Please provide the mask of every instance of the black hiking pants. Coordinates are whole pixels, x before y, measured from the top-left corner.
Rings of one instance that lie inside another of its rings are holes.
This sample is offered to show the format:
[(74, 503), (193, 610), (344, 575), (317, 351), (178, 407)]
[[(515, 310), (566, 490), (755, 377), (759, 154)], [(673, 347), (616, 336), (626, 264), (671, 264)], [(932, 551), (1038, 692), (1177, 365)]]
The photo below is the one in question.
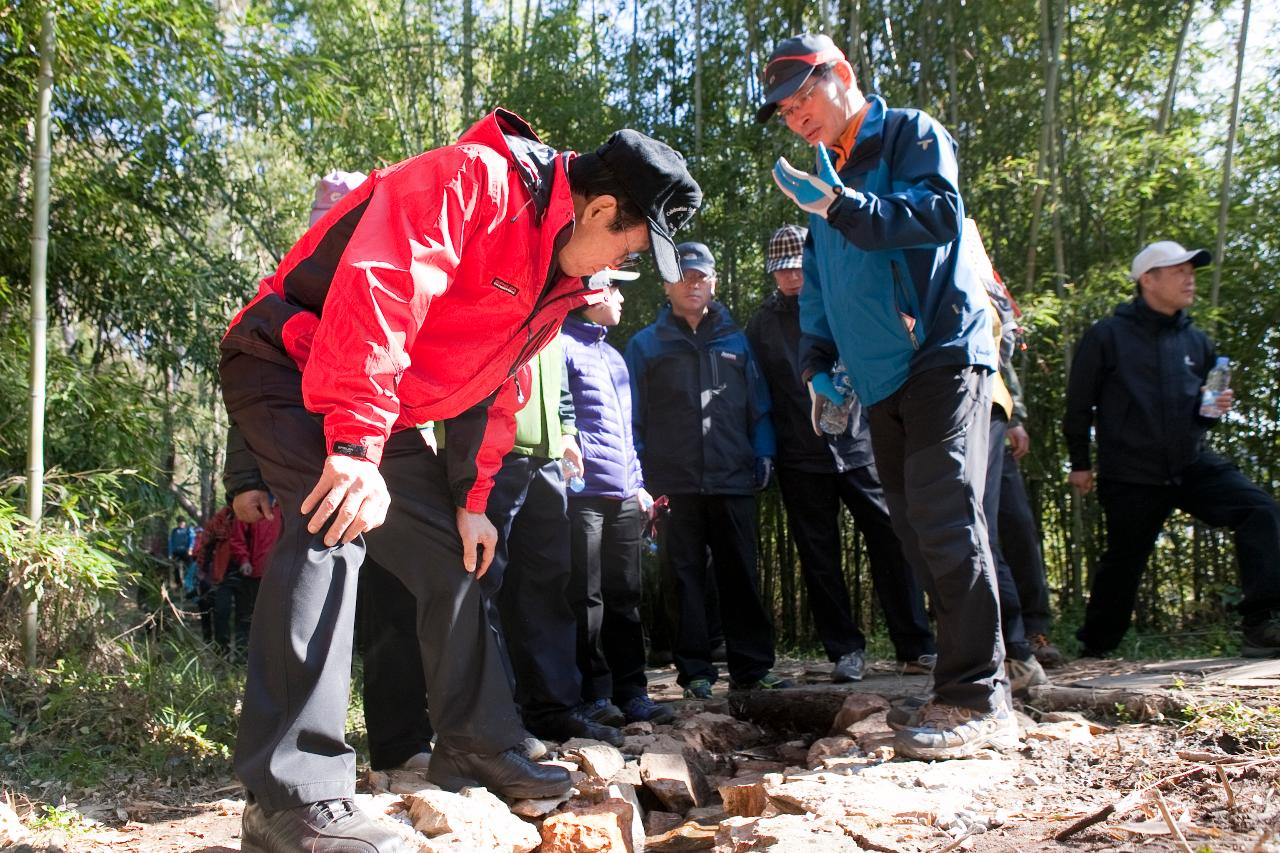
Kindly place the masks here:
[(298, 370), (241, 353), (226, 353), (220, 367), (225, 403), (280, 507), (284, 524), (262, 584), (251, 640), (234, 768), (245, 786), (268, 811), (354, 794), (355, 754), (344, 738), (349, 695), (357, 575), (366, 551), (400, 581), (415, 601), (418, 644), (438, 739), (462, 751), (491, 755), (518, 744), (526, 735), (518, 716), (478, 583), (464, 570), (453, 499), (443, 461), (428, 449), (415, 431), (398, 432), (388, 441), (380, 468), (392, 500), (384, 525), (349, 544), (327, 547), (322, 534), (309, 534), (299, 506), (319, 478), (327, 451), (321, 421), (303, 407)]
[(935, 649), (921, 590), (902, 553), (874, 464), (841, 472), (819, 473), (779, 467), (777, 475), (791, 533), (795, 542), (815, 628), (829, 660), (834, 662), (854, 650), (865, 650), (866, 640), (854, 619), (843, 569), (839, 518), (842, 505), (847, 508), (865, 541), (874, 590), (883, 610), (885, 622), (899, 661), (913, 661)]
[(936, 698), (944, 703), (987, 712), (995, 709), (1007, 690), (995, 567), (990, 552), (982, 503), (990, 438), (991, 378), (986, 369), (968, 366), (925, 370), (910, 376), (901, 388), (868, 409), (875, 458), (894, 525), (909, 563), (921, 574), (919, 580), (929, 596), (936, 618), (937, 661), (934, 672)]

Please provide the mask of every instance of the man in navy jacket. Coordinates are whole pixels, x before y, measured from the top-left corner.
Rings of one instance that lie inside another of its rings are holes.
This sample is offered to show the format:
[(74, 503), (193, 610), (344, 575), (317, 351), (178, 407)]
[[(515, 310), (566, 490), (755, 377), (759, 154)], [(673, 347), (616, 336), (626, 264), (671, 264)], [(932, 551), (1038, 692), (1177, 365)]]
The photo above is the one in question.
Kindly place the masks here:
[(905, 720), (894, 745), (898, 753), (921, 759), (954, 758), (985, 748), (1017, 745), (1017, 725), (1009, 704), (995, 575), (982, 506), (993, 374), (997, 366), (988, 301), (974, 270), (959, 250), (964, 215), (953, 139), (936, 120), (917, 110), (890, 109), (878, 95), (864, 96), (843, 53), (826, 36), (800, 35), (780, 42), (764, 72), (765, 103), (756, 114), (761, 124), (776, 112), (790, 130), (816, 148), (817, 173), (808, 174), (779, 159), (773, 177), (783, 192), (810, 215), (800, 307), (803, 339), (802, 371), (813, 392), (843, 402), (829, 375), (836, 358), (843, 358), (857, 396), (868, 409), (875, 459), (895, 526), (909, 562), (919, 567), (938, 620), (934, 697)]
[(1245, 477), (1233, 463), (1205, 447), (1205, 433), (1230, 408), (1233, 398), (1229, 389), (1218, 396), (1212, 417), (1200, 414), (1201, 388), (1216, 357), (1213, 345), (1186, 313), (1195, 297), (1195, 268), (1211, 262), (1208, 250), (1188, 250), (1168, 240), (1149, 245), (1133, 259), (1130, 277), (1138, 288), (1133, 299), (1116, 307), (1114, 315), (1091, 325), (1077, 348), (1069, 379), (1063, 428), (1073, 469), (1068, 479), (1079, 495), (1087, 494), (1095, 486), (1095, 467), (1090, 455), (1090, 429), (1096, 424), (1098, 494), (1106, 517), (1107, 545), (1095, 572), (1084, 624), (1077, 633), (1086, 656), (1102, 656), (1114, 649), (1128, 629), (1140, 579), (1161, 527), (1176, 507), (1211, 525), (1233, 529), (1241, 577), (1244, 656), (1266, 657), (1280, 654), (1280, 511), (1272, 497)]
[(774, 651), (769, 617), (758, 594), (756, 492), (770, 481), (775, 445), (767, 386), (744, 335), (724, 306), (713, 300), (716, 279), (714, 261), (707, 247), (699, 243), (684, 243), (677, 247), (683, 278), (666, 286), (668, 301), (654, 324), (635, 334), (624, 352), (632, 382), (634, 436), (649, 491), (668, 497), (670, 510), (660, 533), (660, 557), (665, 577), (674, 584), (677, 611), (674, 659), (687, 697), (708, 699), (718, 672), (713, 663), (705, 610), (706, 552), (710, 548), (718, 590), (731, 687), (768, 689), (790, 685), (771, 673)]

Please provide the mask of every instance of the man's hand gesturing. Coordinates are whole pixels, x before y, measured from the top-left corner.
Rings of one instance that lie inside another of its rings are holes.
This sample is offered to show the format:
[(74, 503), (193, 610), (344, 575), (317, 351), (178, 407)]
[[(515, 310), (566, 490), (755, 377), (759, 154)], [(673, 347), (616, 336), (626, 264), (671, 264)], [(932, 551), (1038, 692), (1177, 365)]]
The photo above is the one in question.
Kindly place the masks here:
[(388, 490), (377, 466), (369, 461), (349, 456), (335, 454), (327, 457), (320, 479), (301, 505), (301, 514), (306, 515), (316, 510), (308, 525), (309, 532), (315, 534), (320, 532), (332, 516), (333, 520), (324, 539), (326, 547), (349, 543), (361, 534), (380, 526), (385, 520), (390, 501)]
[(463, 548), (463, 567), (469, 573), (474, 573), (477, 580), (483, 577), (491, 563), (496, 549), (497, 533), (496, 529), (484, 513), (475, 513), (459, 507), (456, 511), (456, 521)]

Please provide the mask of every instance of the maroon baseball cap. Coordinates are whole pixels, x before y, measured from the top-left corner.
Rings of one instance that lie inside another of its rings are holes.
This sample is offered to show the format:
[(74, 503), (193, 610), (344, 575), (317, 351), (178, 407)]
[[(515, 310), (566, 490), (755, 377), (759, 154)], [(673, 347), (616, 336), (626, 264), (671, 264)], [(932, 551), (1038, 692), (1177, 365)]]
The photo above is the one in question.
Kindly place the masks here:
[(761, 79), (765, 90), (765, 101), (756, 114), (756, 121), (763, 124), (775, 113), (778, 102), (796, 93), (818, 68), (845, 59), (845, 55), (828, 36), (820, 34), (802, 34), (785, 39), (779, 43), (770, 56)]

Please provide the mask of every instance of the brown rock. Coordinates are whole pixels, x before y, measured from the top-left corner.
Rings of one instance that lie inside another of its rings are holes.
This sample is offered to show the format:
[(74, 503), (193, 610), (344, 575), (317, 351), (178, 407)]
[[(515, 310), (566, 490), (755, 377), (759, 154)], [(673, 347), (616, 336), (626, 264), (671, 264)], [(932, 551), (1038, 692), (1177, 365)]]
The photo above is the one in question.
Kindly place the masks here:
[(643, 819), (643, 810), (638, 798), (635, 787), (629, 784), (621, 783), (613, 783), (608, 786), (608, 797), (612, 800), (620, 800), (628, 803), (632, 810), (630, 824), (630, 831), (633, 848), (637, 851), (643, 851), (646, 835)]
[(534, 819), (542, 817), (548, 814), (565, 802), (565, 798), (552, 798), (550, 799), (525, 799), (515, 801), (510, 808), (511, 813), (523, 818)]
[(682, 824), (683, 820), (682, 816), (675, 813), (657, 810), (648, 812), (644, 820), (644, 828), (647, 836), (656, 836), (661, 835)]
[(640, 765), (641, 775), (645, 787), (657, 797), (667, 811), (682, 813), (693, 807), (705, 804), (710, 795), (705, 778), (697, 766), (689, 763), (681, 753), (650, 753), (642, 756)]
[(484, 788), (466, 788), (459, 794), (438, 790), (423, 790), (404, 796), (414, 827), (427, 836), (439, 837), (440, 846), (447, 845), (461, 849), (508, 851), (512, 853), (527, 853), (539, 845), (538, 832), (529, 824), (512, 814), (504, 803)]
[(763, 738), (763, 731), (754, 724), (736, 719), (726, 714), (702, 712), (678, 721), (674, 724), (673, 733), (685, 737), (692, 746), (701, 751), (722, 752), (730, 752), (741, 749), (757, 742)]
[(862, 693), (851, 693), (844, 700), (832, 723), (830, 731), (833, 735), (844, 733), (851, 726), (875, 714), (886, 712), (889, 707), (888, 701), (883, 697), (876, 694)]
[(621, 730), (624, 736), (635, 735), (650, 735), (654, 733), (654, 724), (646, 721), (639, 721), (625, 724)]
[(763, 782), (760, 776), (740, 777), (719, 787), (725, 810), (728, 814), (736, 816), (753, 817), (763, 814), (768, 801)]
[(806, 765), (808, 753), (808, 744), (803, 740), (796, 740), (779, 745), (777, 749), (778, 759), (789, 766)]
[(597, 805), (553, 815), (543, 822), (541, 833), (543, 853), (638, 853), (632, 840), (631, 827), (634, 813), (631, 805), (622, 800), (607, 800)]
[(684, 851), (690, 851), (710, 849), (715, 845), (717, 828), (713, 826), (704, 826), (694, 821), (683, 824), (659, 836), (650, 836), (647, 840), (645, 850), (663, 853), (680, 853)]
[(625, 765), (625, 758), (619, 750), (608, 744), (598, 743), (577, 747), (570, 755), (578, 762), (583, 771), (596, 778), (604, 780), (611, 780)]
[(649, 734), (641, 734), (637, 735), (628, 735), (624, 736), (624, 744), (621, 750), (625, 755), (636, 756), (640, 755), (651, 748), (656, 740), (656, 736)]
[(809, 749), (806, 758), (806, 765), (812, 768), (819, 766), (823, 758), (835, 756), (846, 756), (858, 750), (857, 742), (852, 738), (846, 735), (840, 735), (831, 737), (822, 738), (814, 742)]
[(643, 784), (642, 779), (640, 774), (639, 763), (633, 760), (612, 776), (611, 781), (616, 783), (627, 784), (638, 787)]
[(759, 850), (775, 850), (796, 853), (807, 851), (814, 853), (836, 853), (840, 851), (859, 851), (863, 849), (830, 820), (815, 819), (812, 815), (780, 815), (766, 818), (731, 818), (719, 826), (715, 840), (716, 850), (728, 853), (742, 853)]

